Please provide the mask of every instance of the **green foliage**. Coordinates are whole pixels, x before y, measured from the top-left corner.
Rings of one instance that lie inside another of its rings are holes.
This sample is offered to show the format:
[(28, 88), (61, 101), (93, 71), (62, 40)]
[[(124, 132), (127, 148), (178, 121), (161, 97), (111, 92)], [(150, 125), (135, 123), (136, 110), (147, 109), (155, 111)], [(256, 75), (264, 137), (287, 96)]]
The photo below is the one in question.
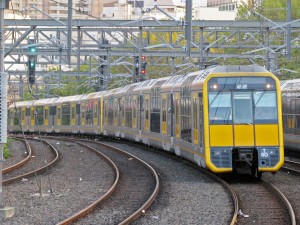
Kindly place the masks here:
[[(286, 14), (287, 0), (264, 0), (263, 2), (262, 0), (262, 5), (254, 9), (250, 6), (240, 5), (238, 8), (237, 20), (264, 20), (260, 16), (253, 13), (253, 9), (261, 15), (269, 19), (276, 21), (282, 21), (286, 20)], [(300, 15), (300, 7), (299, 0), (291, 0), (292, 8), (292, 20), (299, 19)]]
[(4, 159), (7, 159), (11, 157), (11, 153), (9, 148), (11, 144), (11, 139), (8, 139), (7, 143), (5, 145), (4, 143), (3, 154)]
[[(243, 5), (238, 8), (238, 20), (257, 21), (261, 21), (264, 27), (265, 18), (275, 21), (286, 21), (286, 14), (287, 0), (263, 0), (261, 6), (254, 9)], [(280, 71), (278, 74), (280, 79), (293, 79), (300, 78), (300, 70), (298, 65), (300, 64), (300, 57), (298, 57), (300, 53), (299, 49), (292, 49), (292, 58), (288, 60), (285, 54), (277, 53), (278, 67)], [(292, 20), (300, 19), (300, 7), (299, 0), (291, 0), (292, 8)], [(270, 36), (273, 45), (280, 45), (284, 40), (285, 36), (279, 37), (274, 37)], [(264, 37), (259, 41), (264, 45)], [(233, 59), (229, 59), (230, 63), (238, 60)], [(243, 53), (237, 49), (236, 54)], [(296, 38), (292, 33), (292, 39)], [(266, 64), (262, 60), (261, 65)], [(226, 50), (228, 54), (230, 50)], [(256, 10), (257, 14), (253, 12)], [(255, 63), (260, 63), (259, 61)]]

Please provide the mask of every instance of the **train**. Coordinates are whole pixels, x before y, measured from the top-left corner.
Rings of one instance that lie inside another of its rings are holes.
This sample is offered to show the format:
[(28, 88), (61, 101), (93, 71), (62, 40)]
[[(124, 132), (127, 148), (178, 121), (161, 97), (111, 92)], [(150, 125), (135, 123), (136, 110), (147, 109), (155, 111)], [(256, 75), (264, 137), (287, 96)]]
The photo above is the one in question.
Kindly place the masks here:
[(300, 103), (300, 79), (296, 79), (290, 80), (281, 81), (282, 101), (282, 106), (284, 136), (284, 142), (285, 148), (287, 152), (296, 153), (300, 154), (300, 149), (299, 145), (300, 141)]
[(255, 65), (242, 65), (240, 66), (216, 66), (190, 73), (148, 80), (115, 89), (80, 95), (18, 102), (9, 106), (8, 129), (9, 133), (34, 133), (38, 132), (46, 134), (99, 135), (126, 139), (137, 142), (171, 152), (215, 173), (249, 173), (260, 178), (263, 172), (276, 172), (284, 163), (284, 148), (282, 116), (281, 85), (276, 76), (262, 67)]

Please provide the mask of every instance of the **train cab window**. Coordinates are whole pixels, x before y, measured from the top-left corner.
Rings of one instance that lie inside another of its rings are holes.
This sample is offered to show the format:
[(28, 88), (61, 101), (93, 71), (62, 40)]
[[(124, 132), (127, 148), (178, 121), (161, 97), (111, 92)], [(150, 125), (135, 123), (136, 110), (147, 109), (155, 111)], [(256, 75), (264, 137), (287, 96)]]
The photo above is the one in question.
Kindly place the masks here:
[(61, 110), (61, 125), (70, 125), (70, 113), (71, 115), (70, 111), (71, 113), (70, 104), (68, 103), (64, 104), (63, 103)]
[(253, 117), (252, 98), (252, 93), (250, 92), (234, 92), (233, 95), (233, 106), (234, 112), (233, 110), (234, 120), (234, 124), (253, 124)]
[(277, 123), (278, 121), (277, 109), (276, 96), (276, 92), (274, 91), (254, 91), (253, 96), (254, 94), (254, 108), (255, 106), (254, 115), (255, 123)]
[(232, 124), (232, 110), (231, 97), (231, 93), (229, 92), (212, 92), (210, 93), (209, 94), (209, 110), (210, 124)]

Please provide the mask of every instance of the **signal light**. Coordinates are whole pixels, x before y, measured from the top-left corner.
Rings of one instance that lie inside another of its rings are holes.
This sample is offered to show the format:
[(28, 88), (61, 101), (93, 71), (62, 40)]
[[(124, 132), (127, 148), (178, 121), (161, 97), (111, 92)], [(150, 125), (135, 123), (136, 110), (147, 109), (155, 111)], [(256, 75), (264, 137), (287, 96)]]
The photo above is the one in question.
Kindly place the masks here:
[(28, 79), (30, 84), (34, 84), (35, 82), (35, 65), (36, 67), (35, 57), (33, 56), (29, 56), (28, 63)]
[(142, 75), (145, 75), (146, 74), (146, 70), (144, 69), (142, 69), (141, 72)]
[(142, 56), (141, 58), (143, 62), (144, 61), (146, 60), (146, 56)]
[(36, 47), (34, 45), (33, 47), (29, 47), (29, 52), (34, 53), (36, 52)]

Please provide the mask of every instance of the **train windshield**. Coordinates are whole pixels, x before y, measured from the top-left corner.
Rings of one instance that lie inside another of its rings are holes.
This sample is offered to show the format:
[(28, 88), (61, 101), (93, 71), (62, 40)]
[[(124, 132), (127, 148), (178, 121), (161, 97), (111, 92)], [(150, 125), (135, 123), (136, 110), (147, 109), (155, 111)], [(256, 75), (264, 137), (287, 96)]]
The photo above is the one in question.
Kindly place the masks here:
[(232, 78), (212, 78), (209, 82), (209, 108), (210, 124), (273, 124), (278, 122), (275, 82), (272, 78), (266, 77), (236, 77)]

